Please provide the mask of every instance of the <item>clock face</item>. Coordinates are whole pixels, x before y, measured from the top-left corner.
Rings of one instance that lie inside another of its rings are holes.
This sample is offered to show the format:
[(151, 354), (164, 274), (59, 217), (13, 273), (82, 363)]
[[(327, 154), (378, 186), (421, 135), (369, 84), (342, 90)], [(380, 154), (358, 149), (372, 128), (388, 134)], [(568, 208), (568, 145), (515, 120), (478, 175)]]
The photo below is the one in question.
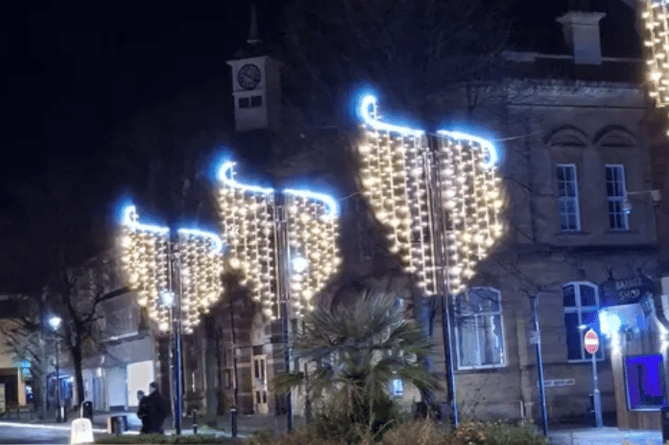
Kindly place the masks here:
[(239, 84), (243, 89), (247, 90), (251, 90), (255, 88), (259, 83), (261, 79), (261, 72), (258, 66), (251, 64), (246, 64), (239, 70), (237, 78)]

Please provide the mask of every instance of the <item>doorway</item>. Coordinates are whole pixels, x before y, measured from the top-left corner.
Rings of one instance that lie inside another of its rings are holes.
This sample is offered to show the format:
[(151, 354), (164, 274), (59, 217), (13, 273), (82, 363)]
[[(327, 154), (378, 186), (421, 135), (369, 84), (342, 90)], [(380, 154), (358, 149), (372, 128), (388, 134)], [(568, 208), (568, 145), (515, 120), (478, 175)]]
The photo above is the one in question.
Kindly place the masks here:
[(253, 355), (253, 388), (254, 408), (254, 412), (260, 414), (268, 414), (269, 410), (268, 404), (267, 389), (266, 355)]

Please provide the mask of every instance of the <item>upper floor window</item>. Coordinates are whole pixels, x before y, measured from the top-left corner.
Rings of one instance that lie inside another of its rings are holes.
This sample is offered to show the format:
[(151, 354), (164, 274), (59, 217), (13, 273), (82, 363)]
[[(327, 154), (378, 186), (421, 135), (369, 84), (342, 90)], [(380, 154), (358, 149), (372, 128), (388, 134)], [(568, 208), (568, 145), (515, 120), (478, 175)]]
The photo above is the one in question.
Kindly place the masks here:
[(469, 369), (505, 366), (505, 347), (502, 324), (501, 295), (499, 291), (493, 288), (482, 287), (470, 289), (468, 298), (464, 295), (459, 295), (456, 299), (455, 328), (457, 355), (458, 369)]
[[(563, 298), (564, 316), (566, 331), (568, 361), (582, 361), (591, 360), (591, 355), (585, 351), (583, 344), (583, 337), (587, 329), (592, 328), (601, 336), (598, 317), (599, 298), (597, 286), (591, 283), (583, 282), (577, 282), (564, 285), (562, 289)], [(599, 359), (603, 359), (603, 348), (600, 347), (596, 354)]]
[(628, 230), (629, 226), (628, 215), (624, 208), (624, 203), (626, 191), (625, 186), (624, 166), (621, 164), (608, 164), (605, 166), (606, 186), (608, 205), (609, 225), (610, 229), (617, 230)]
[(557, 164), (556, 169), (556, 190), (560, 230), (565, 231), (580, 231), (580, 213), (578, 195), (578, 184), (576, 168), (575, 164)]

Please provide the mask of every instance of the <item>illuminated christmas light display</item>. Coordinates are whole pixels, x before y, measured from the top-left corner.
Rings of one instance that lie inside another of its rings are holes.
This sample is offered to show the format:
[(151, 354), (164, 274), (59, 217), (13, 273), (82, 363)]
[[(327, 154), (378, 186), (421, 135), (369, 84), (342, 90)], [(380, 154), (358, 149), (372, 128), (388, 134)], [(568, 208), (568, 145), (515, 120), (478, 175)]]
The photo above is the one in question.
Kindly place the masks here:
[(313, 310), (312, 298), (326, 285), (338, 269), (340, 262), (337, 245), (338, 231), (337, 204), (333, 199), (327, 196), (299, 190), (285, 189), (284, 193), (286, 197), (286, 208), (287, 238), (289, 249), (289, 257), (290, 271), (289, 286), (293, 308), (298, 316), (303, 315), (305, 311)]
[(659, 107), (666, 107), (669, 103), (669, 17), (668, 0), (645, 0), (643, 8), (642, 17), (647, 33), (646, 39), (644, 43), (647, 49), (647, 57), (646, 61), (648, 68), (647, 72), (649, 88), (649, 96), (654, 99)]
[(123, 209), (122, 230), (122, 263), (129, 287), (138, 293), (138, 305), (147, 308), (148, 316), (156, 321), (160, 330), (168, 332), (170, 325), (170, 304), (165, 303), (165, 295), (173, 295), (170, 284), (171, 262), (170, 255), (176, 255), (179, 263), (180, 297), (183, 329), (186, 333), (190, 333), (199, 320), (200, 315), (208, 312), (209, 308), (219, 299), (223, 291), (221, 277), (223, 271), (222, 250), (222, 241), (217, 235), (195, 229), (178, 228), (178, 246), (171, 246), (169, 228), (140, 223), (135, 207), (131, 205)]
[[(374, 96), (366, 96), (361, 103), (360, 114), (363, 120), (364, 135), (358, 147), (361, 168), (360, 175), (363, 196), (368, 200), (376, 218), (387, 228), (391, 252), (396, 253), (407, 270), (414, 275), (417, 284), (428, 295), (437, 295), (442, 284), (446, 285), (449, 293), (456, 294), (463, 291), (469, 279), (473, 278), (475, 265), (488, 254), (491, 248), (503, 233), (503, 227), (498, 218), (503, 204), (500, 179), (497, 173), (498, 154), (493, 144), (482, 138), (460, 132), (442, 130), (436, 133), (437, 146), (434, 151), (430, 150), (425, 132), (381, 121)], [(440, 283), (437, 272), (440, 267), (446, 268), (445, 283)], [(443, 246), (437, 246), (435, 233), (439, 230), (443, 231)], [(444, 252), (446, 265), (438, 257), (439, 251)], [(443, 227), (437, 225), (440, 219), (444, 222)]]
[(218, 177), (221, 185), (218, 191), (218, 207), (222, 228), (222, 236), (229, 249), (230, 266), (242, 272), (243, 277), (242, 284), (249, 288), (253, 300), (261, 305), (263, 314), (266, 318), (276, 318), (278, 313), (277, 264), (276, 246), (277, 236), (275, 221), (276, 206), (274, 189), (241, 184), (234, 179), (234, 162), (225, 162), (220, 168)]
[[(264, 316), (270, 319), (278, 318), (281, 273), (279, 263), (280, 249), (286, 249), (287, 259), (286, 272), (291, 303), (294, 313), (298, 316), (313, 308), (312, 299), (336, 273), (340, 262), (337, 245), (338, 229), (338, 204), (329, 196), (305, 190), (284, 189), (285, 203), (283, 210), (276, 202), (277, 194), (274, 189), (244, 184), (235, 179), (234, 162), (225, 162), (220, 167), (218, 177), (220, 184), (218, 195), (218, 205), (224, 240), (229, 249), (230, 265), (243, 273), (242, 284), (248, 285), (253, 299), (261, 305)], [(281, 246), (278, 228), (285, 214), (287, 246)]]
[(443, 131), (438, 131), (439, 139), (439, 148), (435, 154), (441, 206), (446, 216), (446, 234), (445, 245), (449, 292), (454, 295), (463, 291), (466, 284), (475, 274), (475, 268), (478, 262), (487, 256), (491, 248), (503, 233), (503, 227), (498, 217), (503, 205), (501, 193), (501, 181), (494, 166), (497, 156), (494, 146), (488, 141), (458, 132)]
[(389, 229), (388, 234), (390, 245), (390, 251), (399, 257), (404, 267), (415, 276), (417, 285), (431, 295), (437, 294), (436, 257), (432, 241), (432, 221), (428, 196), (429, 178), (429, 168), (426, 147), (427, 142), (424, 132), (406, 127), (395, 126), (381, 121), (377, 113), (376, 99), (372, 96), (367, 96), (363, 99), (360, 113), (364, 121), (364, 138), (358, 146), (360, 158), (360, 176), (363, 196), (368, 200), (377, 219)]

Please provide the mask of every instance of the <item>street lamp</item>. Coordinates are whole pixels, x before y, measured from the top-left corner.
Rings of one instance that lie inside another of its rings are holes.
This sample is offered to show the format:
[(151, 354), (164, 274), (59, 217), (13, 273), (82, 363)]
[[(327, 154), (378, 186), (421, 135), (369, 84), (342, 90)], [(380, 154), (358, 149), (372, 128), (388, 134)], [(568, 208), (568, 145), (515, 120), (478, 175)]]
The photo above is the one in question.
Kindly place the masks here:
[[(242, 273), (242, 284), (248, 288), (252, 298), (261, 308), (263, 316), (268, 320), (281, 319), (282, 323), (285, 373), (290, 373), (289, 320), (291, 314), (299, 318), (314, 308), (314, 299), (324, 288), (338, 270), (341, 262), (338, 246), (339, 219), (337, 202), (328, 195), (302, 189), (284, 189), (279, 191), (272, 188), (241, 183), (235, 179), (235, 162), (226, 161), (222, 163), (218, 171), (219, 188), (218, 193), (218, 203), (219, 217), (223, 227), (222, 236), (229, 249), (230, 265)], [(286, 396), (287, 420), (287, 431), (292, 430), (293, 414), (290, 391)]]
[(148, 315), (157, 322), (159, 329), (165, 333), (171, 329), (173, 334), (174, 400), (174, 422), (176, 433), (181, 435), (182, 407), (182, 331), (191, 334), (201, 315), (208, 313), (209, 309), (220, 297), (223, 291), (221, 276), (223, 272), (222, 242), (218, 235), (191, 228), (180, 228), (171, 231), (168, 227), (164, 227), (140, 223), (135, 206), (129, 205), (122, 210), (122, 260), (129, 287), (138, 292), (138, 303), (147, 309)]
[(56, 358), (56, 411), (56, 421), (61, 422), (63, 418), (61, 411), (60, 379), (59, 371), (59, 358), (60, 354), (59, 347), (59, 340), (57, 334), (57, 332), (63, 320), (59, 317), (54, 315), (49, 318), (49, 323), (55, 333), (54, 340), (55, 338)]
[(654, 190), (632, 191), (633, 192), (624, 191), (624, 196), (623, 200), (622, 209), (625, 214), (630, 214), (632, 210), (632, 204), (629, 198), (629, 196), (645, 194), (650, 194), (652, 199), (654, 203), (658, 203), (662, 200), (661, 195), (661, 191), (656, 189)]
[(486, 139), (456, 131), (440, 130), (429, 136), (422, 130), (390, 124), (380, 119), (375, 96), (368, 95), (362, 98), (359, 114), (363, 121), (363, 136), (358, 145), (362, 193), (376, 217), (388, 230), (389, 250), (398, 256), (405, 270), (413, 275), (416, 284), (426, 297), (440, 298), (441, 302), (446, 372), (453, 424), (457, 426), (457, 406), (455, 395), (453, 353), (450, 338), (450, 297), (465, 292), (467, 283), (475, 274), (475, 267), (481, 259), (486, 257), (495, 243), (503, 235), (503, 226), (499, 217), (503, 204), (501, 181), (496, 167), (499, 157), (495, 146)]

